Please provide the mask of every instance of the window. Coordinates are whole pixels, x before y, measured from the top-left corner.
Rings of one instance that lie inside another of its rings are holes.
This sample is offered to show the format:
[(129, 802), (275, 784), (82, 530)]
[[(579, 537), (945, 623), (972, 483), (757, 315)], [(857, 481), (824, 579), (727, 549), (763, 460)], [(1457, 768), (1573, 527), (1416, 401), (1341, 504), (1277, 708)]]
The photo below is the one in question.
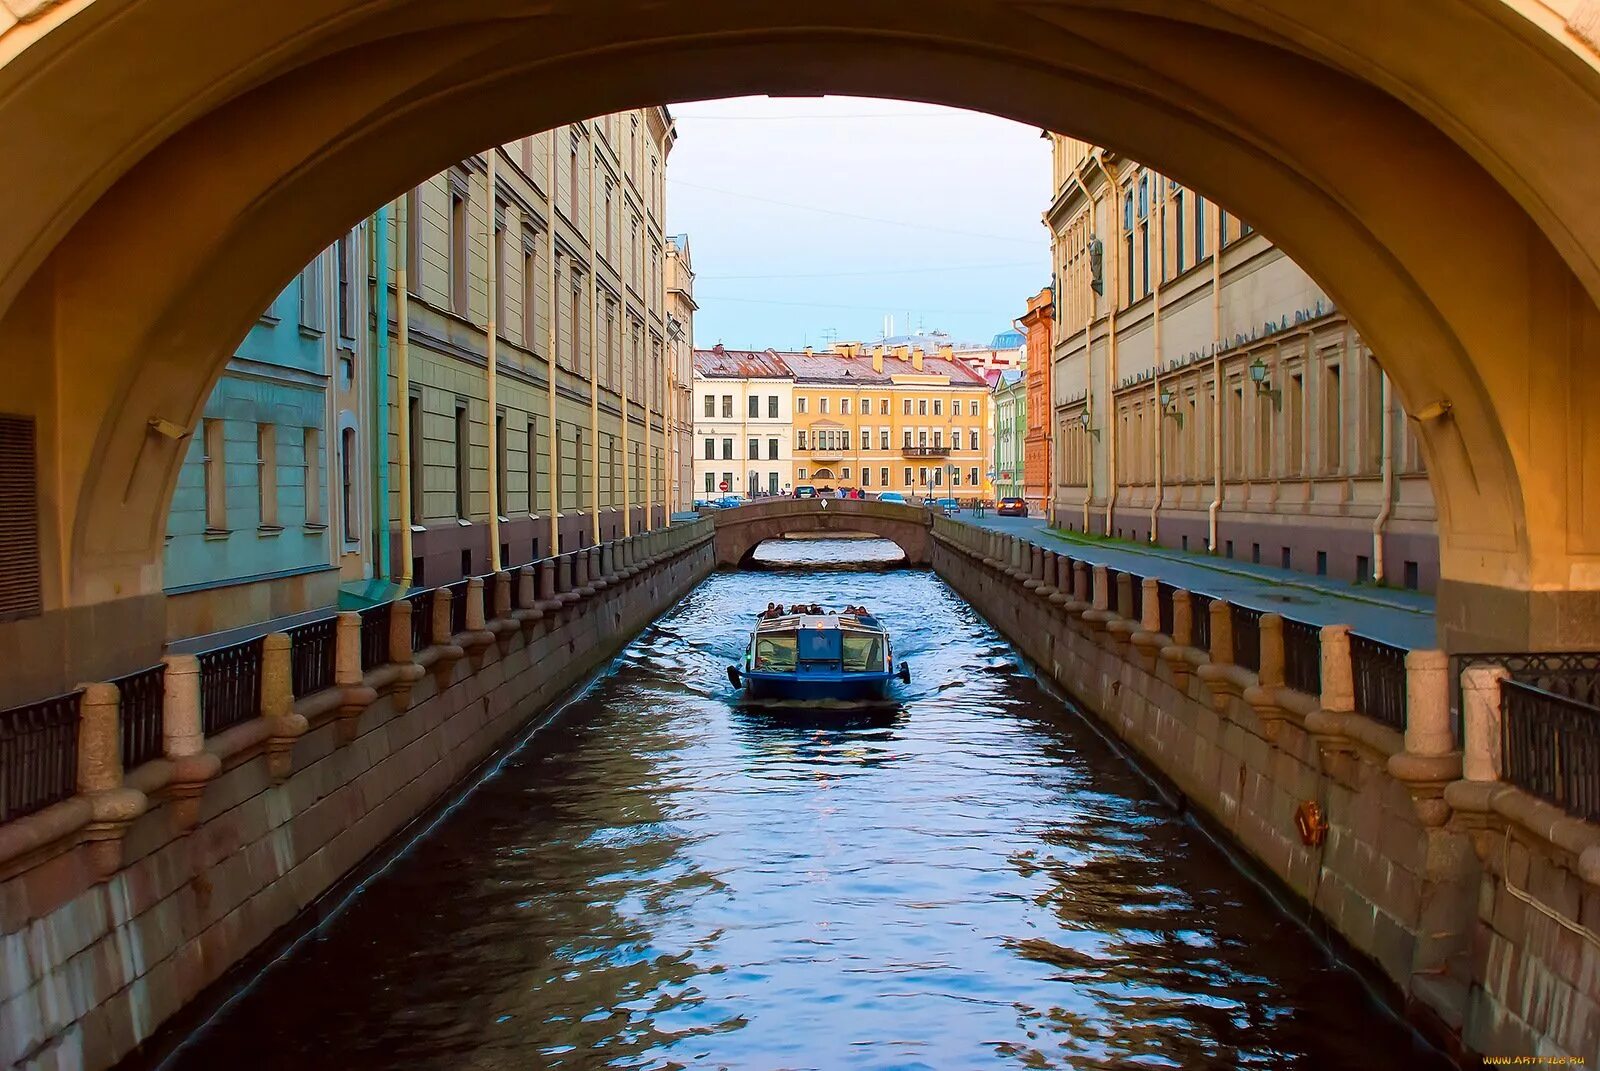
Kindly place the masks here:
[(800, 396), (795, 399), (796, 412), (800, 414), (806, 414), (808, 411), (808, 404), (807, 397)]
[(722, 439), (722, 459), (731, 460), (733, 456), (733, 439), (729, 437)]
[(456, 516), (461, 519), (469, 519), (469, 493), (470, 471), (469, 442), (469, 419), (467, 402), (457, 399), (455, 406), (454, 441)]
[(917, 401), (917, 415), (924, 416), (928, 415), (928, 400), (924, 398)]
[(841, 469), (840, 479), (847, 482), (851, 477), (851, 472), (850, 467), (846, 466)]
[(342, 349), (354, 349), (356, 312), (355, 305), (356, 295), (352, 277), (354, 271), (352, 234), (347, 232), (339, 238), (336, 244), (335, 264), (337, 285), (336, 334)]
[(825, 397), (819, 397), (819, 414), (829, 414), (829, 398)]
[(704, 458), (710, 460), (715, 458), (715, 440), (707, 437), (704, 441)]
[(807, 476), (807, 468), (802, 467), (797, 470), (797, 479), (802, 482), (806, 480)]
[(1299, 476), (1303, 470), (1303, 373), (1295, 373), (1288, 377), (1283, 403), (1286, 426), (1286, 439), (1284, 447), (1284, 475)]
[(850, 415), (850, 399), (847, 397), (840, 397), (839, 413), (842, 415)]
[(303, 428), (302, 438), (303, 514), (305, 526), (319, 526), (321, 521), (321, 495), (320, 482), (321, 464), (319, 436), (318, 428)]
[(909, 488), (912, 486), (912, 470), (909, 466), (904, 468), (903, 473), (903, 485)]
[(768, 438), (768, 451), (767, 456), (769, 460), (776, 460), (779, 455), (779, 441), (777, 437)]
[(880, 443), (879, 450), (890, 450), (890, 431), (887, 429), (880, 429), (879, 435), (880, 437)]
[(407, 280), (407, 291), (416, 297), (421, 294), (421, 282), (424, 264), (421, 214), (422, 210), (420, 188), (414, 188), (406, 193), (406, 217), (405, 252), (408, 271)]
[(341, 517), (343, 540), (346, 544), (356, 543), (359, 539), (356, 485), (357, 447), (356, 429), (347, 426), (342, 429), (340, 435)]
[(450, 246), (449, 265), (451, 304), (452, 311), (461, 316), (466, 316), (468, 304), (469, 211), (466, 191), (452, 188), (450, 210)]
[(933, 415), (938, 416), (942, 415), (942, 399), (933, 399)]
[(933, 446), (937, 448), (943, 446), (942, 437), (942, 430), (936, 429), (933, 433)]
[(1134, 194), (1130, 186), (1124, 196), (1124, 211), (1123, 215), (1124, 251), (1126, 301), (1131, 304), (1135, 296), (1134, 273)]
[(760, 417), (760, 398), (754, 395), (748, 396), (748, 416), (753, 419)]
[(912, 402), (910, 398), (903, 399), (903, 415), (911, 416), (912, 410)]
[(491, 238), (495, 283), (493, 311), (498, 337), (507, 337), (506, 308), (507, 275), (506, 270), (506, 244), (500, 206), (496, 205), (492, 208), (495, 215)]
[(870, 450), (870, 443), (871, 433), (869, 429), (862, 429), (860, 432), (860, 448), (863, 450)]
[(205, 498), (206, 530), (212, 533), (222, 533), (227, 531), (225, 425), (222, 420), (208, 418), (203, 421), (202, 443), (203, 447), (202, 459)]
[(1324, 437), (1323, 450), (1324, 471), (1330, 474), (1343, 472), (1342, 382), (1340, 365), (1331, 362), (1325, 368), (1323, 430)]
[(1205, 199), (1197, 194), (1194, 199), (1193, 210), (1193, 237), (1194, 255), (1197, 262), (1207, 257), (1207, 251), (1205, 227)]
[(495, 507), (498, 516), (505, 516), (508, 512), (508, 451), (506, 429), (506, 418), (503, 412), (496, 415), (496, 496)]
[(324, 329), (323, 258), (319, 255), (303, 269), (300, 276), (299, 315), (300, 328), (307, 333), (321, 334)]
[(410, 440), (408, 445), (411, 509), (410, 524), (419, 525), (424, 515), (424, 454), (423, 447), (424, 431), (422, 405), (420, 395), (410, 395), (407, 400), (409, 419)]
[(579, 204), (579, 161), (577, 143), (574, 137), (569, 154), (568, 182), (569, 188), (569, 218), (576, 221)]
[(778, 480), (780, 475), (775, 471), (768, 472), (768, 493), (772, 495), (776, 495), (779, 489)]
[(890, 404), (889, 399), (885, 398), (880, 400), (880, 415), (886, 416), (889, 415), (890, 409)]
[(961, 473), (959, 469), (952, 468), (951, 473), (951, 486), (960, 486), (961, 482)]
[(705, 474), (704, 485), (705, 483), (705, 493), (709, 496), (715, 492), (715, 479), (712, 472), (708, 471)]
[(747, 444), (749, 459), (755, 460), (760, 458), (760, 442), (758, 438), (750, 437)]
[(979, 485), (978, 468), (972, 466), (969, 470), (968, 481), (970, 485), (975, 487)]
[(807, 431), (802, 429), (797, 432), (797, 448), (803, 450), (807, 449)]
[(733, 416), (733, 398), (732, 394), (722, 395), (721, 414), (724, 419), (731, 419)]
[(522, 262), (522, 324), (521, 338), (523, 346), (531, 352), (536, 350), (536, 325), (537, 283), (539, 271), (536, 239), (531, 231), (525, 232)]
[(969, 414), (972, 416), (980, 416), (980, 401), (977, 399), (971, 399), (969, 405)]
[(889, 483), (889, 473), (890, 471), (888, 467), (880, 467), (880, 486), (888, 487)]
[(724, 471), (722, 474), (722, 483), (730, 491), (734, 488), (733, 473)]
[(909, 429), (903, 429), (903, 447), (910, 448), (913, 443), (913, 432)]
[(264, 528), (277, 528), (277, 493), (276, 438), (275, 426), (268, 423), (257, 423), (256, 455), (258, 502), (258, 524)]
[(580, 278), (576, 271), (569, 269), (571, 287), (570, 298), (570, 334), (569, 367), (576, 371), (581, 371), (579, 353), (581, 333), (580, 300)]
[(779, 400), (778, 396), (767, 396), (767, 414), (768, 418), (776, 419), (779, 415)]

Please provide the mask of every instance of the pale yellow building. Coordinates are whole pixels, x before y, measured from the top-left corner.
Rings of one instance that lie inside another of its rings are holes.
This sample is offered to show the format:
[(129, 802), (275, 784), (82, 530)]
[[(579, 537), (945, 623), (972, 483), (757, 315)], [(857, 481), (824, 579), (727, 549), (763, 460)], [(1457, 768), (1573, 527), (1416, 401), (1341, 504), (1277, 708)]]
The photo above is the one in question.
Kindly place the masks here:
[[(400, 200), (391, 262), (405, 262), (409, 359), (406, 382), (392, 369), (391, 517), (406, 516), (401, 499), (409, 496), (409, 527), (393, 539), (396, 574), (408, 572), (413, 583), (431, 585), (488, 570), (497, 542), (501, 564), (513, 565), (664, 522), (668, 506), (670, 458), (686, 448), (667, 439), (686, 430), (683, 417), (667, 421), (673, 340), (692, 337), (692, 279), (684, 260), (669, 301), (664, 220), (665, 168), (676, 133), (668, 110), (658, 107), (605, 116), (522, 139), (494, 150), (490, 193), (490, 154), (480, 154), (423, 183)], [(496, 398), (490, 407), (486, 369), (490, 319), (496, 324)]]
[(1439, 572), (1434, 502), (1414, 431), (1391, 391), (1379, 360), (1332, 301), (1299, 266), (1243, 220), (1139, 163), (1071, 138), (1053, 136), (1054, 197), (1047, 211), (1057, 286), (1054, 356), (1053, 499), (1058, 524), (1065, 528), (1179, 547), (1332, 576), (1432, 589)]

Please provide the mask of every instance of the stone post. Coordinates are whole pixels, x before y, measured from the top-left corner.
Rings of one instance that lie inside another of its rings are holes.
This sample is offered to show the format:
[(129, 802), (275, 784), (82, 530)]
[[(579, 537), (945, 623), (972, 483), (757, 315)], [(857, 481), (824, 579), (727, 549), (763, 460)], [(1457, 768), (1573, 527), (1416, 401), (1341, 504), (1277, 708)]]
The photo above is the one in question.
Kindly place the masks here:
[(1160, 634), (1162, 628), (1159, 583), (1155, 578), (1145, 578), (1142, 582), (1142, 627), (1145, 631)]
[(510, 570), (502, 570), (494, 575), (495, 582), (492, 603), (492, 617), (497, 620), (507, 620), (511, 618), (512, 602), (511, 594), (512, 590), (513, 575)]
[(1096, 611), (1110, 611), (1110, 590), (1109, 573), (1107, 567), (1102, 564), (1096, 564), (1093, 568), (1092, 609)]
[(533, 609), (538, 601), (534, 568), (530, 565), (516, 569), (516, 579), (518, 593), (517, 604), (524, 609)]
[(1173, 641), (1176, 646), (1188, 647), (1193, 645), (1193, 604), (1191, 594), (1187, 589), (1176, 589), (1173, 598)]
[(1462, 754), (1457, 750), (1451, 725), (1449, 702), (1449, 657), (1441, 650), (1413, 650), (1406, 654), (1407, 702), (1404, 752), (1389, 756), (1388, 767), (1390, 774), (1405, 784), (1420, 820), (1427, 827), (1442, 827), (1449, 818), (1450, 808), (1443, 798), (1446, 787), (1462, 776)]
[(1479, 664), (1468, 667), (1462, 674), (1462, 701), (1464, 720), (1463, 778), (1472, 782), (1491, 782), (1500, 780), (1502, 766), (1501, 707), (1500, 695), (1501, 683), (1511, 676), (1504, 666)]
[(545, 604), (556, 602), (556, 564), (554, 560), (548, 558), (538, 563), (537, 592), (537, 598), (542, 608), (549, 609)]
[(1074, 562), (1073, 593), (1075, 602), (1087, 605), (1091, 603), (1091, 576), (1089, 567), (1086, 562), (1079, 560)]
[(599, 567), (600, 575), (609, 586), (615, 584), (619, 578), (617, 566), (617, 540), (600, 545), (599, 550)]
[(447, 587), (435, 588), (431, 606), (432, 618), (429, 634), (430, 643), (436, 645), (449, 643), (452, 636), (451, 619), (451, 592)]
[(1037, 594), (1044, 598), (1052, 598), (1058, 590), (1055, 584), (1058, 573), (1057, 561), (1058, 557), (1057, 552), (1050, 550), (1043, 550), (1041, 556), (1040, 571), (1039, 575), (1041, 583), (1036, 590)]
[(576, 579), (577, 575), (575, 557), (572, 553), (561, 555), (557, 560), (557, 571), (556, 598), (562, 603), (574, 603), (581, 597), (577, 590)]
[(81, 686), (77, 756), (77, 792), (90, 804), (90, 820), (83, 833), (91, 865), (98, 878), (103, 880), (115, 874), (122, 862), (122, 838), (129, 824), (145, 811), (146, 799), (142, 792), (123, 786), (120, 711), (120, 694), (117, 686), (106, 683), (90, 683)]
[(486, 626), (484, 602), (484, 588), (483, 577), (469, 577), (465, 595), (466, 600), (465, 627), (467, 632), (483, 632)]
[(590, 557), (589, 552), (585, 549), (574, 552), (573, 556), (574, 574), (574, 585), (579, 595), (586, 598), (594, 596), (597, 590), (591, 582), (590, 569)]
[(280, 782), (289, 776), (292, 765), (292, 752), (295, 741), (307, 730), (306, 719), (295, 712), (292, 683), (291, 640), (287, 633), (268, 633), (261, 642), (260, 691), (260, 714), (266, 723), (268, 734), (265, 744), (268, 774), (275, 781)]
[(1234, 652), (1232, 630), (1231, 605), (1224, 600), (1216, 599), (1210, 604), (1210, 660), (1214, 663), (1231, 665), (1234, 661)]
[(1043, 550), (1037, 544), (1029, 543), (1027, 547), (1027, 554), (1024, 560), (1024, 587), (1030, 591), (1035, 591), (1043, 585)]
[(394, 601), (390, 607), (389, 630), (387, 645), (387, 663), (408, 663), (412, 661), (412, 622), (413, 606), (408, 599), (401, 598)]
[(1353, 673), (1349, 643), (1350, 626), (1343, 624), (1323, 625), (1320, 630), (1320, 664), (1321, 692), (1318, 703), (1322, 710), (1346, 714), (1354, 710)]
[(613, 579), (603, 565), (602, 545), (597, 544), (589, 549), (589, 565), (591, 584), (597, 591), (609, 586)]
[(1281, 688), (1285, 682), (1283, 619), (1278, 613), (1265, 613), (1259, 619), (1259, 644), (1260, 666), (1257, 674), (1259, 686), (1263, 688)]
[(1114, 609), (1118, 616), (1124, 619), (1131, 619), (1132, 615), (1133, 592), (1133, 577), (1127, 572), (1117, 572), (1115, 584), (1116, 605)]
[(1058, 554), (1056, 558), (1056, 565), (1057, 571), (1054, 583), (1056, 588), (1063, 594), (1070, 595), (1073, 590), (1073, 561), (1071, 557), (1065, 554)]
[(361, 615), (354, 611), (343, 611), (338, 613), (336, 620), (335, 651), (335, 667), (334, 684), (339, 687), (358, 685), (362, 680), (361, 657)]
[(165, 664), (163, 711), (163, 749), (166, 757), (172, 764), (172, 778), (166, 789), (171, 806), (173, 828), (179, 835), (191, 831), (198, 824), (199, 800), (206, 784), (221, 771), (220, 757), (205, 750), (200, 690), (200, 671), (196, 655), (168, 655), (163, 660)]

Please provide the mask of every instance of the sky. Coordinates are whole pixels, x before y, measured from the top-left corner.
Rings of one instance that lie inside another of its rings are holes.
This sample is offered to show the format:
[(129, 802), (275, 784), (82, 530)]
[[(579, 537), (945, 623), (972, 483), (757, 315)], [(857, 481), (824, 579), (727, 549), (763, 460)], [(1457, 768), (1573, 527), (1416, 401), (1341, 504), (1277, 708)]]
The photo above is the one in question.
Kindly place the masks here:
[(1027, 297), (1049, 283), (1049, 240), (1040, 218), (1051, 197), (1049, 145), (1036, 129), (982, 114), (913, 103), (841, 97), (772, 99), (762, 97), (672, 105), (679, 136), (668, 164), (667, 223), (669, 232), (688, 234), (696, 277), (695, 346), (791, 349), (882, 337), (886, 316), (894, 316), (894, 333), (941, 329), (962, 340), (987, 341), (1025, 311)]

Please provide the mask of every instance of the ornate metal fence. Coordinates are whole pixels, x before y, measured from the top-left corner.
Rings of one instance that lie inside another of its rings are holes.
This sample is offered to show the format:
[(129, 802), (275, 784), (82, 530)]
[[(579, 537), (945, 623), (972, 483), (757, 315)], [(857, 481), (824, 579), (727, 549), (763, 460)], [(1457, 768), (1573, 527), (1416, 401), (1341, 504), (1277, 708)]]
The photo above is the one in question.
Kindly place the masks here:
[(1407, 687), (1405, 664), (1406, 650), (1352, 633), (1349, 637), (1355, 708), (1360, 712), (1398, 731), (1404, 731), (1406, 723)]
[(337, 618), (327, 618), (291, 628), (287, 631), (290, 638), (291, 676), (293, 695), (298, 698), (332, 686), (334, 682), (337, 635)]
[(1600, 708), (1535, 685), (1513, 679), (1500, 682), (1503, 779), (1588, 821), (1600, 820)]
[(1321, 642), (1320, 627), (1284, 617), (1282, 627), (1283, 634), (1285, 683), (1291, 688), (1311, 696), (1321, 696)]
[(165, 667), (162, 663), (112, 681), (119, 689), (122, 757), (124, 769), (130, 770), (163, 754)]
[(260, 715), (260, 680), (262, 640), (257, 638), (199, 655), (202, 725), (206, 735), (210, 736)]
[(1173, 635), (1175, 627), (1174, 596), (1176, 590), (1173, 585), (1163, 582), (1159, 582), (1157, 592), (1158, 603), (1160, 616), (1160, 631), (1169, 637)]
[(362, 671), (367, 672), (389, 662), (389, 639), (392, 603), (385, 603), (376, 606), (368, 607), (360, 611), (360, 662)]
[(1234, 664), (1256, 672), (1260, 671), (1260, 619), (1263, 612), (1234, 604), (1230, 604), (1230, 612), (1234, 658)]
[(467, 611), (467, 598), (470, 582), (467, 578), (447, 586), (450, 593), (450, 626), (452, 635), (459, 634), (466, 631)]
[(1130, 595), (1128, 607), (1119, 607), (1119, 612), (1126, 618), (1133, 621), (1142, 621), (1143, 613), (1143, 577), (1130, 571), (1124, 571), (1131, 581), (1129, 589)]
[(432, 641), (432, 607), (434, 591), (426, 590), (406, 596), (412, 608), (411, 619), (412, 645), (413, 652), (419, 652), (429, 647)]
[(1209, 652), (1211, 644), (1211, 621), (1210, 608), (1214, 600), (1211, 596), (1191, 592), (1192, 646)]
[(76, 790), (76, 761), (81, 692), (75, 692), (0, 711), (0, 823), (18, 818), (70, 797)]

